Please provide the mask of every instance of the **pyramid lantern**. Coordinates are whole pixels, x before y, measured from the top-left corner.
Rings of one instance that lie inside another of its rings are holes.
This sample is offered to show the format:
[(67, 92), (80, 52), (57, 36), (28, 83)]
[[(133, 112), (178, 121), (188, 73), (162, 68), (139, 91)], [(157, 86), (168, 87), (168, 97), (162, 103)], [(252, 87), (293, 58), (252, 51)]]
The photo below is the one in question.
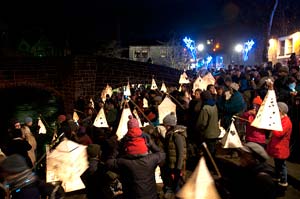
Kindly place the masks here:
[(129, 120), (129, 116), (132, 115), (130, 108), (126, 107), (128, 108), (123, 108), (123, 109), (119, 123), (116, 133), (116, 134), (118, 138), (118, 140), (121, 140), (127, 132), (128, 130), (127, 124)]
[(199, 75), (199, 77), (197, 77), (195, 81), (193, 83), (193, 90), (192, 88), (193, 92), (194, 94), (196, 90), (199, 89), (203, 90), (203, 86), (204, 87), (201, 83), (202, 83), (202, 79)]
[(143, 108), (148, 108), (149, 106), (148, 105), (148, 101), (144, 96), (143, 101)]
[(94, 109), (94, 102), (92, 98), (90, 98), (89, 105), (90, 107)]
[(254, 120), (252, 121), (251, 126), (262, 129), (271, 130), (282, 131), (282, 127), (280, 115), (276, 99), (276, 95), (274, 90), (268, 90), (268, 91), (258, 111)]
[(47, 132), (46, 128), (41, 119), (39, 117), (38, 122), (39, 129), (38, 133), (41, 134), (46, 134)]
[(93, 124), (94, 126), (100, 128), (104, 128), (109, 127), (108, 125), (104, 111), (104, 110), (105, 109), (101, 108), (96, 117)]
[(167, 96), (166, 96), (163, 101), (159, 104), (158, 108), (159, 118), (159, 123), (162, 124), (163, 122), (164, 117), (172, 112), (176, 113), (176, 104), (172, 102), (172, 100)]
[(215, 83), (215, 79), (212, 75), (211, 73), (207, 73), (206, 75), (202, 77), (202, 79), (205, 83), (207, 88), (207, 85), (211, 84), (214, 85)]
[(151, 89), (151, 90), (155, 90), (158, 89), (157, 85), (154, 79), (155, 78), (152, 78)]
[(111, 97), (113, 92), (112, 87), (107, 84), (105, 88), (102, 90), (101, 94), (101, 98), (104, 103), (106, 101), (106, 97), (108, 94), (110, 98)]
[(165, 93), (167, 93), (167, 88), (164, 82), (162, 82), (162, 85), (160, 91), (161, 91)]
[(188, 77), (185, 71), (180, 75), (179, 84), (189, 84), (190, 82)]
[(128, 81), (127, 85), (124, 90), (124, 95), (127, 96), (131, 96), (130, 85)]
[(224, 136), (221, 140), (221, 142), (223, 146), (223, 148), (239, 148), (243, 146), (241, 140), (240, 141), (239, 135), (234, 124), (234, 119), (231, 123), (228, 133), (227, 131)]
[(137, 120), (139, 124), (140, 128), (141, 127), (143, 126), (141, 122), (141, 120), (136, 109), (134, 109), (132, 113), (133, 113), (133, 114)]
[(73, 119), (76, 124), (79, 120), (80, 119), (76, 111), (74, 111), (73, 114)]
[(199, 162), (196, 168), (193, 172), (190, 177), (176, 195), (178, 198), (187, 199), (221, 199), (216, 188), (215, 183), (207, 167), (204, 157), (202, 157), (199, 161)]

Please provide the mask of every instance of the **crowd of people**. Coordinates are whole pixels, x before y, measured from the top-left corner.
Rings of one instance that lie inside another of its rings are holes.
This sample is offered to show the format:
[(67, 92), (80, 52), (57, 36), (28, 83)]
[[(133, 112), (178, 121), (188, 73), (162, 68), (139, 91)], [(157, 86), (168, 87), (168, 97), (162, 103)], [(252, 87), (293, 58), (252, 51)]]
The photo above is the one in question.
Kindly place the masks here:
[[(288, 187), (286, 161), (290, 155), (290, 142), (297, 143), (299, 148), (299, 127), (300, 74), (298, 65), (283, 66), (278, 63), (273, 66), (271, 64), (262, 66), (232, 66), (216, 71), (210, 71), (214, 76), (216, 84), (208, 84), (206, 90), (197, 89), (193, 90), (189, 84), (182, 85), (180, 91), (174, 87), (169, 87), (167, 93), (156, 90), (132, 88), (130, 97), (124, 97), (123, 93), (115, 93), (106, 96), (106, 99), (94, 99), (95, 105), (91, 103), (90, 99), (80, 98), (74, 106), (79, 115), (79, 121), (74, 121), (71, 114), (65, 114), (57, 116), (56, 129), (53, 135), (53, 142), (58, 142), (58, 138), (68, 139), (87, 146), (89, 167), (81, 177), (85, 185), (87, 198), (139, 198), (144, 199), (173, 198), (183, 185), (187, 177), (186, 170), (193, 170), (202, 155), (201, 149), (202, 143), (206, 143), (208, 151), (213, 159), (217, 160), (217, 156), (220, 137), (220, 126), (228, 130), (234, 116), (240, 139), (245, 145), (236, 150), (240, 163), (238, 169), (228, 166), (221, 170), (227, 185), (218, 180), (217, 187), (222, 198), (241, 198), (242, 193), (244, 198), (275, 198), (278, 187), (283, 188)], [(1, 159), (1, 175), (2, 191), (1, 198), (8, 194), (13, 198), (35, 198), (44, 197), (59, 198), (64, 196), (55, 186), (43, 183), (43, 175), (39, 176), (34, 173), (37, 167), (36, 150), (44, 150), (37, 148), (36, 134), (31, 132), (32, 118), (26, 117), (23, 124), (15, 120), (8, 132), (9, 138), (6, 146), (2, 148)], [(281, 121), (282, 131), (268, 130), (250, 126), (269, 90), (274, 90)], [(129, 116), (127, 124), (128, 131), (121, 140), (116, 133), (124, 105), (132, 110), (138, 110), (139, 119), (134, 114)], [(167, 95), (176, 105), (176, 112), (171, 112), (163, 118), (159, 118), (158, 106)], [(104, 109), (106, 119), (109, 127), (95, 127), (93, 124), (100, 109)], [(163, 183), (162, 194), (158, 193), (155, 177), (155, 171), (159, 166)], [(266, 162), (270, 156), (274, 159), (275, 169), (270, 168)], [(199, 73), (195, 75), (191, 74), (191, 82)], [(208, 164), (210, 171), (214, 174), (214, 169)]]

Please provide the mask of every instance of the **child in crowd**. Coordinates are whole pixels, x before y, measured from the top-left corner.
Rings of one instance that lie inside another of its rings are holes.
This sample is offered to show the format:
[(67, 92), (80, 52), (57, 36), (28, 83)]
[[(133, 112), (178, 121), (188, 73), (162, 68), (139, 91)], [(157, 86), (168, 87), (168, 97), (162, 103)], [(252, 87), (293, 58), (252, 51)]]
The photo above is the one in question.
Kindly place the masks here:
[(129, 157), (134, 156), (144, 156), (148, 154), (148, 149), (147, 144), (150, 139), (151, 138), (140, 129), (138, 120), (132, 117), (134, 116), (130, 115), (128, 123), (127, 122), (128, 131), (121, 141), (121, 150), (120, 152)]
[(244, 118), (248, 121), (246, 125), (246, 130), (245, 141), (248, 142), (253, 142), (259, 144), (263, 147), (265, 148), (266, 146), (266, 134), (265, 130), (256, 128), (256, 127), (251, 126), (252, 121), (255, 119), (257, 112), (259, 108), (262, 103), (262, 98), (261, 100), (260, 96), (257, 96), (253, 99), (252, 106), (250, 109), (243, 113), (242, 118)]

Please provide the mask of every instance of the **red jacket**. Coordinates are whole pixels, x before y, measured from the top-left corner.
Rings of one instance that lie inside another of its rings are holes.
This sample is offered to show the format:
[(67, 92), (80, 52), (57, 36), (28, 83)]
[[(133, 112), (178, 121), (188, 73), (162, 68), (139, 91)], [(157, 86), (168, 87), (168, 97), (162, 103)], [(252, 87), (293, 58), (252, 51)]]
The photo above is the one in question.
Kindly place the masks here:
[(133, 129), (128, 129), (128, 131), (126, 135), (124, 136), (123, 141), (124, 141), (125, 153), (131, 155), (143, 155), (148, 153), (148, 147), (147, 147), (145, 138), (142, 135), (143, 131), (139, 128), (131, 128)]
[(248, 120), (250, 122), (247, 122), (246, 127), (246, 136), (245, 138), (247, 142), (253, 142), (261, 144), (266, 144), (266, 140), (265, 131), (264, 129), (261, 129), (251, 126), (251, 124), (253, 121), (256, 115), (254, 114), (252, 114), (247, 111), (241, 116), (244, 118)]
[(289, 117), (288, 116), (284, 116), (286, 117), (281, 118), (281, 120), (283, 131), (272, 131), (272, 136), (269, 142), (267, 147), (267, 151), (270, 156), (274, 158), (281, 159), (286, 159), (288, 158), (290, 154), (290, 150), (289, 146), (292, 129), (292, 124)]

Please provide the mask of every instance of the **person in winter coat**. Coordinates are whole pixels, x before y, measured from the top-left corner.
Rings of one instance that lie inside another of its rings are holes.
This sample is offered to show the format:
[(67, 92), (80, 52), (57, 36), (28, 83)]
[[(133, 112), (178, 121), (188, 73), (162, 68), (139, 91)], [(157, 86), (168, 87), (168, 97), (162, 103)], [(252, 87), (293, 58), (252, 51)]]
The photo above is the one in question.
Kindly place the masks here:
[(37, 143), (35, 138), (30, 129), (31, 125), (32, 127), (33, 122), (31, 117), (26, 117), (24, 126), (21, 127), (22, 132), (25, 137), (25, 138), (31, 146), (31, 148), (28, 152), (28, 156), (30, 157), (32, 164), (33, 165), (35, 165), (36, 159), (36, 155)]
[(215, 152), (216, 143), (218, 138), (220, 134), (220, 131), (218, 123), (218, 111), (215, 100), (214, 100), (212, 95), (210, 91), (206, 90), (208, 91), (203, 91), (201, 94), (201, 98), (203, 101), (203, 106), (199, 114), (198, 119), (196, 125), (197, 133), (199, 133), (198, 141), (201, 141), (197, 143), (200, 144), (204, 141), (206, 143), (211, 154), (214, 156)]
[(243, 113), (246, 108), (246, 104), (242, 95), (238, 90), (239, 90), (239, 85), (238, 85), (235, 83), (231, 83), (229, 89), (230, 90), (225, 91), (224, 94), (225, 95), (221, 102), (220, 106), (219, 106), (222, 112), (223, 117), (221, 121), (222, 125), (225, 129), (228, 129), (231, 123), (233, 115)]
[(120, 147), (121, 145), (121, 150), (120, 152), (126, 155), (139, 156), (147, 155), (148, 153), (148, 149), (147, 144), (148, 140), (149, 142), (150, 136), (146, 138), (146, 136), (141, 129), (140, 129), (138, 120), (132, 117), (134, 116), (130, 115), (128, 123), (127, 122), (128, 131), (122, 139), (121, 142)]
[(186, 128), (185, 126), (177, 125), (177, 118), (173, 112), (166, 116), (163, 120), (163, 124), (167, 130), (166, 134), (164, 147), (165, 147), (166, 156), (166, 160), (163, 171), (164, 175), (163, 175), (165, 179), (163, 179), (164, 183), (164, 190), (166, 194), (172, 194), (177, 193), (181, 185), (182, 180), (184, 180), (187, 152), (186, 140), (187, 136)]
[(86, 187), (86, 194), (88, 199), (112, 199), (114, 195), (109, 186), (109, 178), (107, 174), (108, 171), (105, 166), (104, 162), (101, 161), (101, 149), (100, 145), (96, 144), (90, 144), (87, 148), (88, 159), (89, 163), (89, 168), (82, 174), (81, 178)]
[(21, 129), (14, 129), (12, 133), (12, 140), (11, 140), (8, 142), (6, 155), (10, 155), (17, 154), (21, 155), (25, 160), (29, 168), (33, 167), (32, 161), (31, 160), (28, 154), (28, 151), (30, 151), (32, 147), (28, 142), (23, 136)]
[(261, 129), (251, 126), (251, 124), (255, 118), (258, 110), (261, 104), (262, 104), (262, 98), (261, 100), (260, 96), (256, 96), (253, 100), (252, 104), (252, 108), (243, 113), (242, 118), (243, 118), (249, 121), (247, 122), (246, 127), (246, 134), (245, 138), (246, 142), (254, 142), (259, 144), (263, 147), (265, 148), (266, 146), (266, 133), (264, 129)]
[(162, 163), (165, 159), (165, 153), (160, 151), (152, 151), (154, 152), (144, 156), (138, 156), (129, 158), (127, 157), (125, 158), (123, 157), (115, 159), (115, 158), (107, 160), (106, 164), (109, 169), (117, 169), (119, 172), (123, 190), (123, 199), (157, 199), (158, 197), (155, 179), (155, 170), (158, 165)]
[(292, 129), (292, 124), (290, 119), (287, 114), (288, 112), (288, 105), (283, 102), (277, 102), (281, 119), (282, 129), (284, 130), (280, 131), (275, 131), (274, 129), (271, 133), (272, 135), (267, 147), (267, 151), (270, 156), (274, 158), (275, 168), (275, 176), (278, 180), (278, 184), (281, 186), (287, 187), (288, 186), (287, 177), (287, 171), (286, 160), (289, 156), (290, 154), (290, 150), (289, 146)]

